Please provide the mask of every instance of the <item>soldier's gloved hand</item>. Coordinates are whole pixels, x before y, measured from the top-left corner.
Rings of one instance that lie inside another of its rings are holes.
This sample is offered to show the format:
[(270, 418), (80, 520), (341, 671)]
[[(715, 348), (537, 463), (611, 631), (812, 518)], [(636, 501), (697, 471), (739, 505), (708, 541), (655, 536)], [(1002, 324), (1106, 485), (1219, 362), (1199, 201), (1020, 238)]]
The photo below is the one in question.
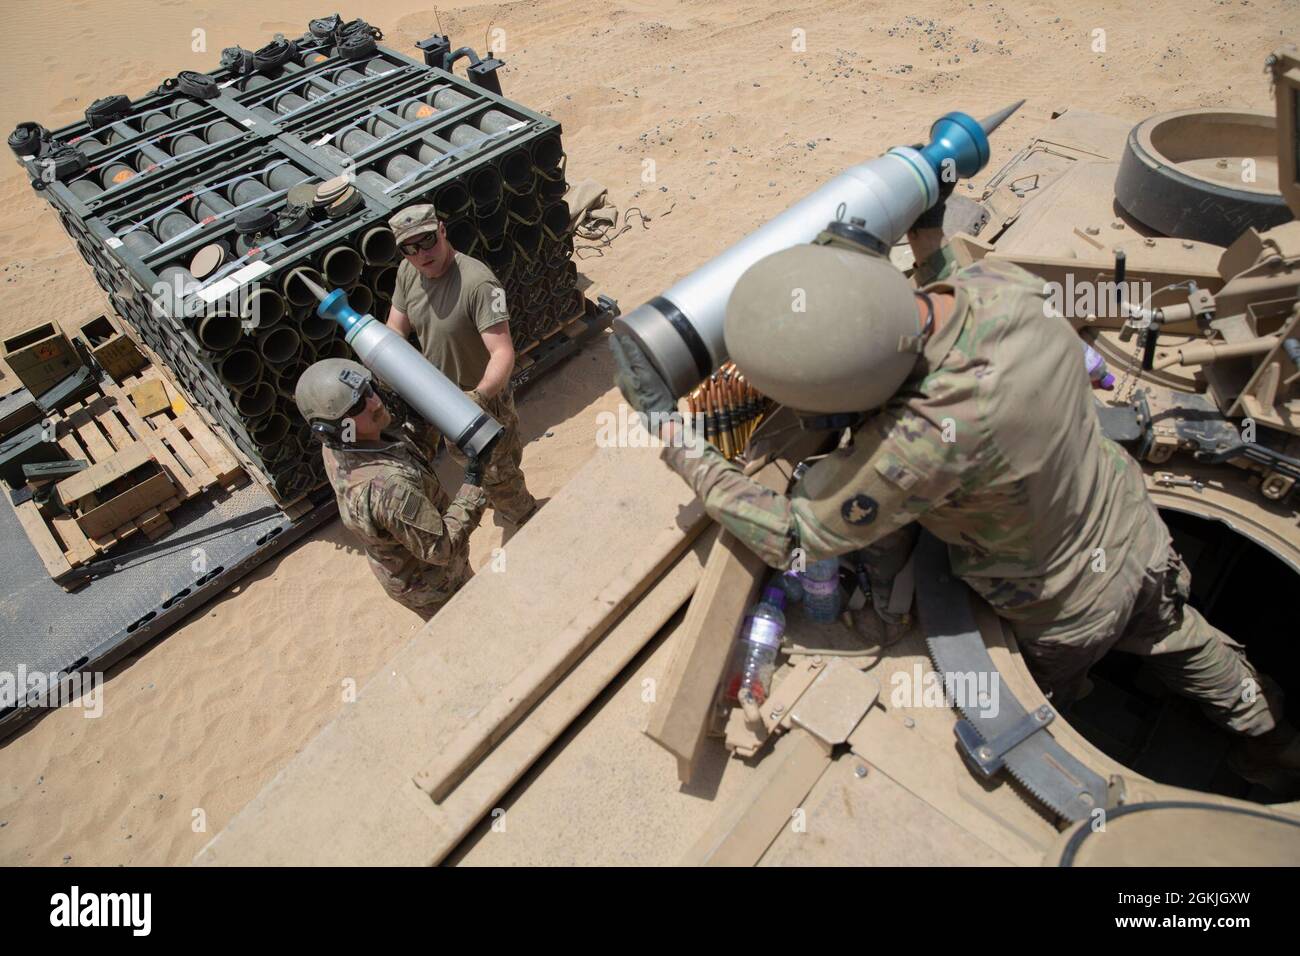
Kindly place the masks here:
[(933, 228), (938, 229), (942, 228), (946, 207), (946, 202), (954, 190), (956, 183), (955, 179), (949, 181), (940, 175), (939, 182), (939, 196), (934, 205), (921, 214), (914, 222), (909, 231), (916, 231)]
[(480, 457), (475, 456), (468, 458), (464, 477), (464, 483), (481, 488), (485, 464)]
[(610, 336), (610, 347), (616, 363), (615, 383), (630, 406), (644, 416), (657, 413), (666, 414), (676, 411), (677, 403), (667, 384), (653, 366), (637, 343), (628, 337), (615, 333)]

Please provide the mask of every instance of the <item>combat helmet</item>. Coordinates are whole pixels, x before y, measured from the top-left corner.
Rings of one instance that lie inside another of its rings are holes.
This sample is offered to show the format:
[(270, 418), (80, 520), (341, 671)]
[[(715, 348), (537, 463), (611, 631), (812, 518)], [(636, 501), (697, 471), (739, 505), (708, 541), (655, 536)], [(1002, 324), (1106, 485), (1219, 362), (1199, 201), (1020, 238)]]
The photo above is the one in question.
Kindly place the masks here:
[(323, 441), (337, 440), (337, 423), (364, 398), (372, 379), (372, 373), (359, 363), (347, 359), (331, 358), (315, 362), (300, 376), (295, 389), (295, 401), (301, 414), (311, 425), (314, 434)]
[(726, 306), (724, 333), (728, 354), (760, 392), (796, 411), (820, 414), (864, 412), (882, 406), (899, 388), (917, 363), (922, 328), (911, 284), (886, 258), (836, 242), (798, 245), (763, 257), (740, 276)]

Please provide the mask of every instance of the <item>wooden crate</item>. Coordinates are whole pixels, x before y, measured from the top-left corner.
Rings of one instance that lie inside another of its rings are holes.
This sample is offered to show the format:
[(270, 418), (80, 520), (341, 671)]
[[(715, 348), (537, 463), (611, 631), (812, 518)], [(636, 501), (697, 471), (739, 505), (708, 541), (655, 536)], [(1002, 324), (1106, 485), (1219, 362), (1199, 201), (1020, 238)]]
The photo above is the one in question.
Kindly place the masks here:
[[(219, 488), (234, 489), (249, 481), (243, 469), (205, 422), (158, 369), (151, 366), (117, 384), (106, 378), (99, 383), (98, 393), (72, 405), (54, 419), (56, 441), (70, 458), (87, 460), (93, 466), (141, 443), (177, 491), (173, 496), (103, 535), (88, 538), (72, 514), (53, 514), (54, 508), (42, 508), (32, 499), (15, 507), (18, 518), (50, 575), (58, 582), (73, 569), (98, 558), (138, 531), (153, 540), (172, 528), (167, 514), (184, 502)], [(127, 390), (149, 380), (161, 381), (172, 403), (148, 417), (141, 415), (127, 396)]]

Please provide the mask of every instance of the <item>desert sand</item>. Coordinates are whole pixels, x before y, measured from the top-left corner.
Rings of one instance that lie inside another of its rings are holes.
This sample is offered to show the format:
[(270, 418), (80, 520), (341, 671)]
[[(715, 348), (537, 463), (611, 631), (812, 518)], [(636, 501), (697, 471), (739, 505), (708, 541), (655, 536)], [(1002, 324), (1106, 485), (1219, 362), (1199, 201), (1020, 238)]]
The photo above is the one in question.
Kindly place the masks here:
[[(592, 178), (608, 186), (615, 205), (643, 213), (602, 255), (579, 252), (590, 287), (633, 308), (838, 171), (892, 145), (921, 140), (933, 119), (952, 108), (982, 115), (1024, 96), (1028, 103), (996, 135), (988, 176), (1056, 109), (1087, 108), (1136, 120), (1153, 111), (1213, 105), (1272, 110), (1262, 59), (1285, 38), (1300, 34), (1300, 14), (1292, 0), (1156, 0), (1144, 4), (967, 2), (616, 3), (451, 3), (438, 8), (394, 0), (368, 0), (338, 10), (382, 27), (387, 45), (415, 54), (412, 43), (439, 31), (483, 51), (492, 36), (507, 66), (500, 75), (506, 95), (562, 121), (570, 181)], [(8, 865), (184, 864), (339, 711), (347, 687), (360, 685), (422, 625), (420, 619), (386, 598), (337, 520), (267, 565), (108, 675), (104, 717), (89, 721), (75, 708), (50, 713), (0, 746), (0, 862)], [(305, 0), (208, 5), (180, 0), (61, 2), (13, 8), (0, 47), (1, 127), (35, 119), (52, 128), (77, 120), (90, 101), (115, 92), (139, 96), (181, 69), (212, 70), (224, 45), (260, 46), (278, 31), (297, 37), (311, 17), (335, 12)], [(8, 335), (46, 316), (81, 318), (108, 309), (106, 299), (46, 204), (33, 193), (16, 164), (5, 163), (0, 178), (0, 333)], [(608, 354), (599, 342), (555, 371), (521, 401), (526, 473), (534, 493), (544, 499), (562, 486), (593, 452), (597, 413), (617, 407)], [(506, 533), (490, 514), (471, 542), (473, 564), (481, 567)], [(0, 369), (0, 389), (13, 388), (14, 378)], [(442, 469), (445, 482), (459, 482), (454, 466)]]

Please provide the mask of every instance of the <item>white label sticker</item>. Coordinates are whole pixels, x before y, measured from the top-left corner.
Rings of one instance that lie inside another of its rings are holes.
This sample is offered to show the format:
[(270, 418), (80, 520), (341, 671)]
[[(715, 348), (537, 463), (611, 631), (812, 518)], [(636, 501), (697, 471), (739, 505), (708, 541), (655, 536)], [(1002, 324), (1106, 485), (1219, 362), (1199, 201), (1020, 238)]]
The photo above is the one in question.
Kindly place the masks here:
[(121, 248), (124, 244), (122, 240), (113, 236), (112, 238), (105, 240), (105, 245), (111, 249)]
[(259, 277), (272, 269), (270, 264), (264, 261), (249, 264), (228, 276), (197, 292), (196, 295), (205, 302), (209, 303), (232, 292), (241, 285)]

